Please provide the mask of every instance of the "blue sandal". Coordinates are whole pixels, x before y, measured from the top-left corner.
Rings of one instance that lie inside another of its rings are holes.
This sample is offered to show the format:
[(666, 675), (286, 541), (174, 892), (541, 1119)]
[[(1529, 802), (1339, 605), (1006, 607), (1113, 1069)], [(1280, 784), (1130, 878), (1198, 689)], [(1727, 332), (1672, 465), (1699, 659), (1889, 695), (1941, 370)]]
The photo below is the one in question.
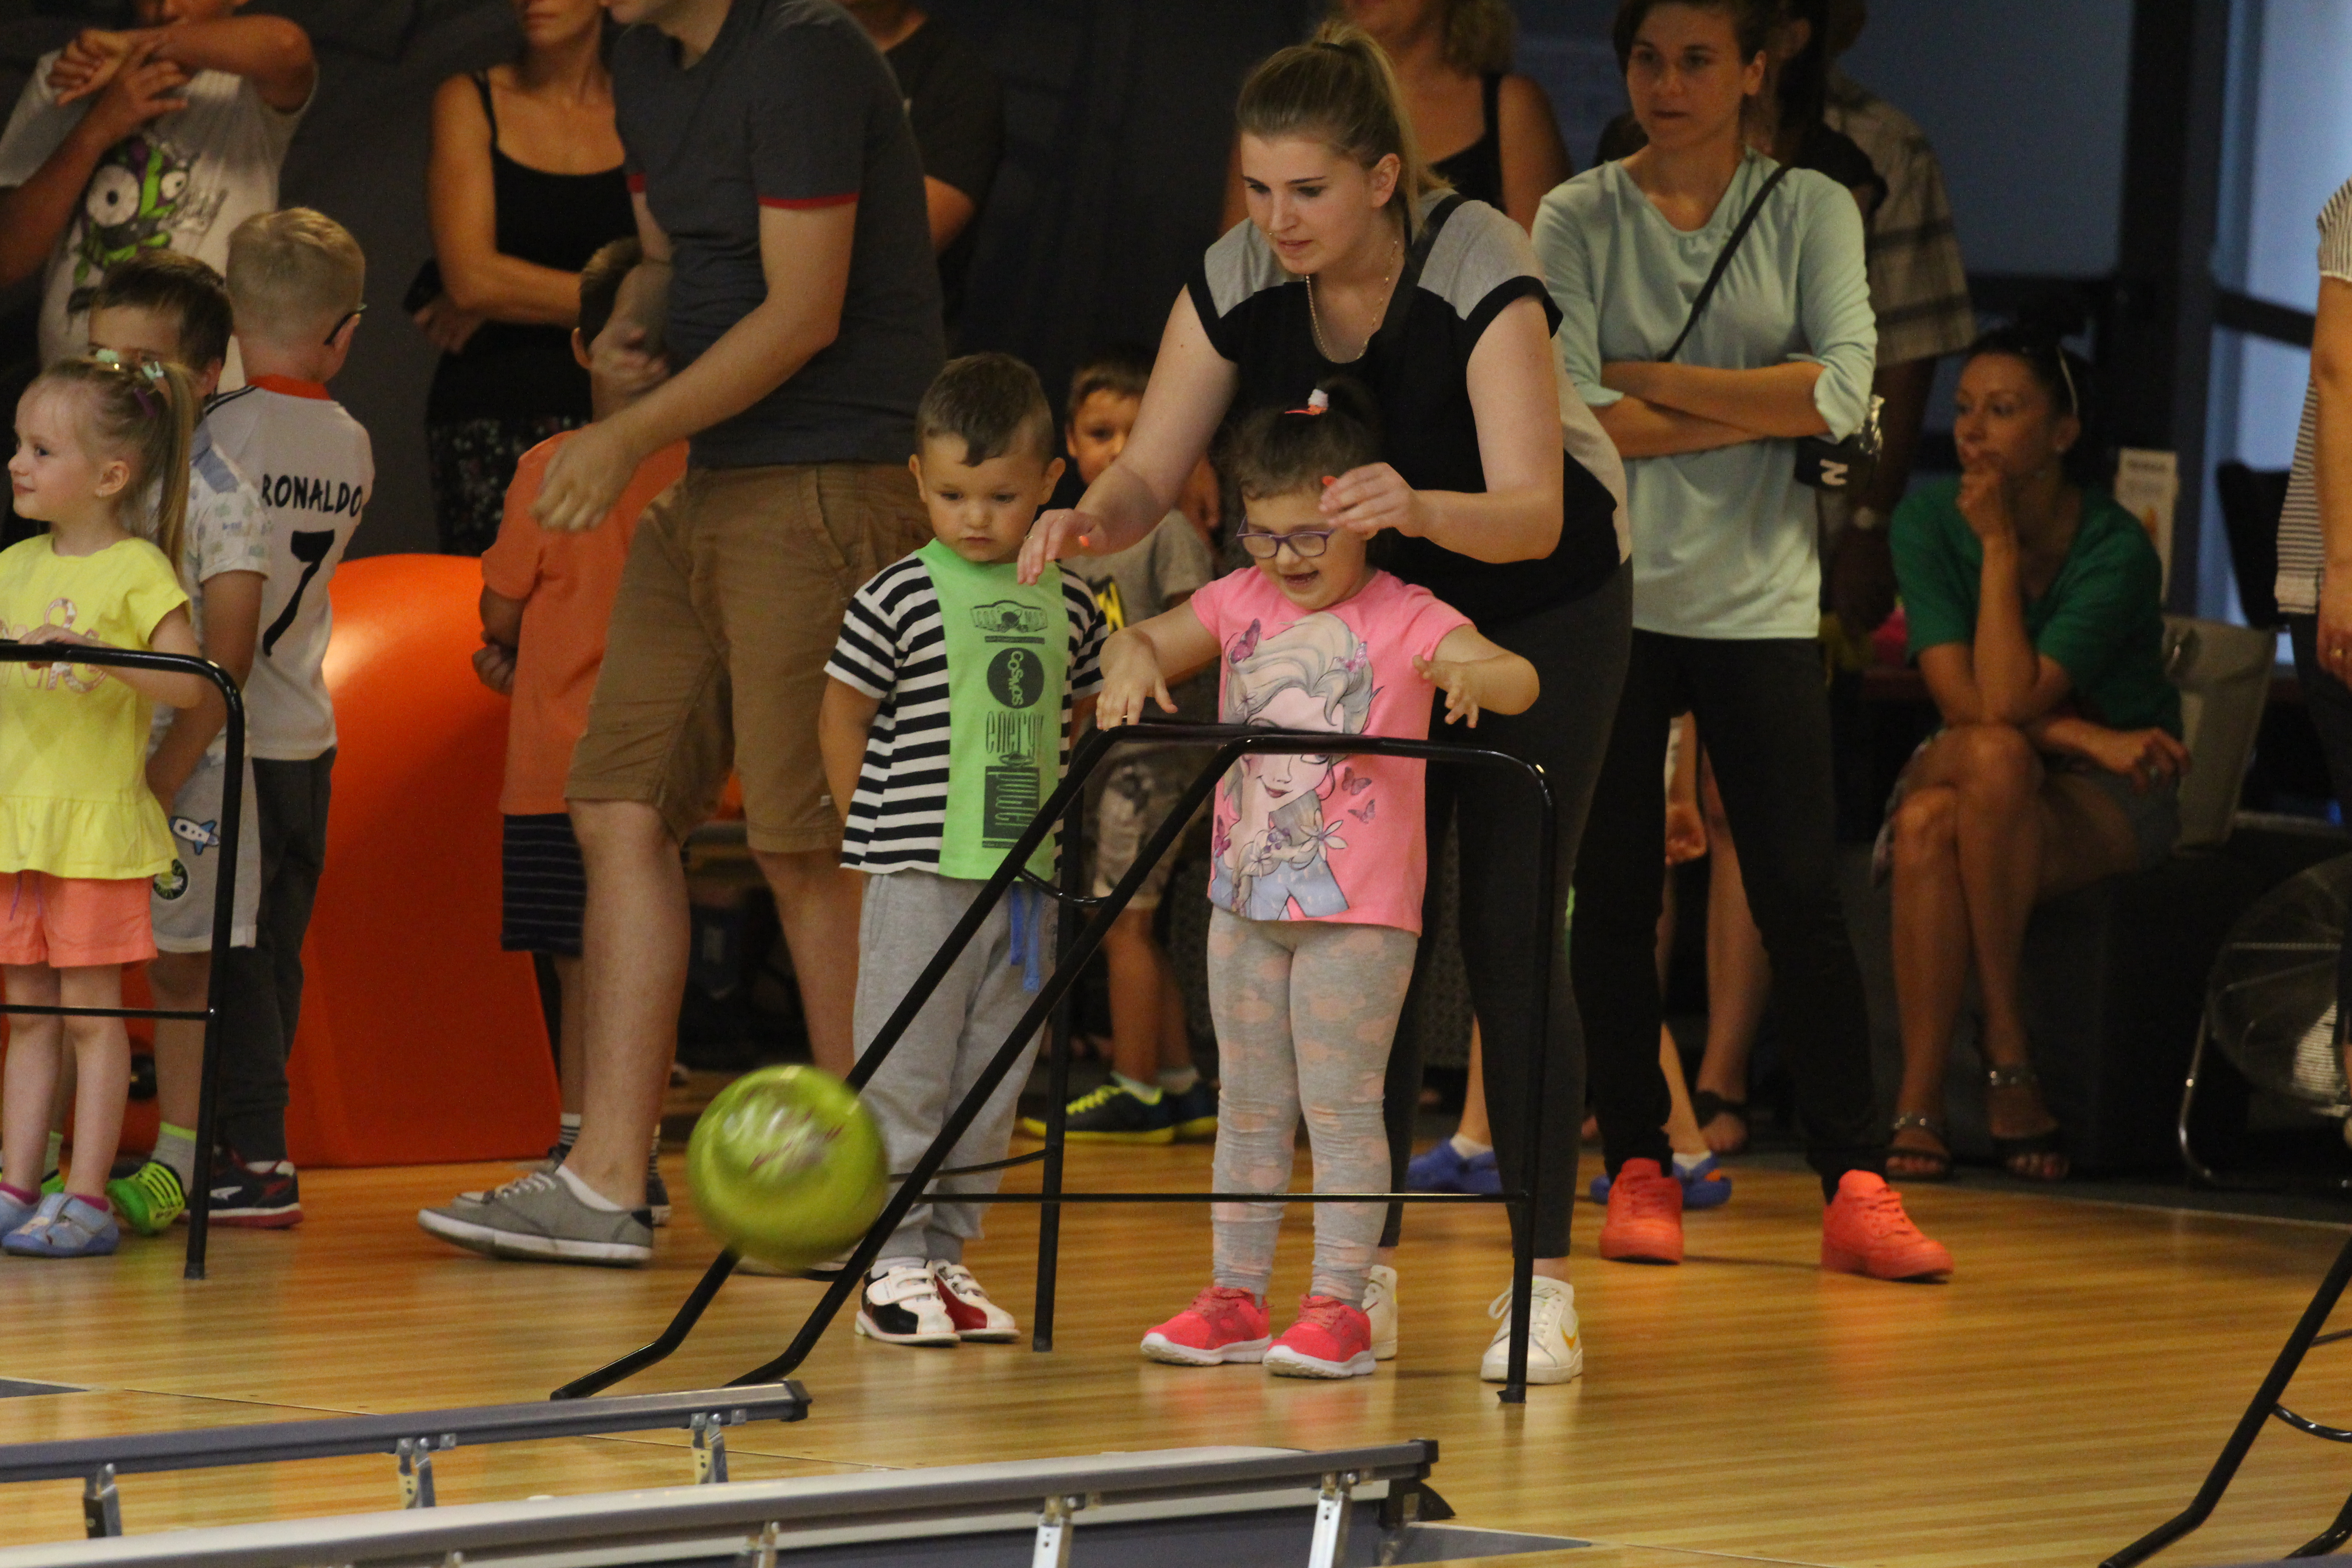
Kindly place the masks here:
[(121, 1233), (108, 1211), (75, 1196), (60, 1193), (44, 1196), (29, 1218), (0, 1238), (0, 1249), (17, 1257), (67, 1258), (110, 1256), (117, 1250)]

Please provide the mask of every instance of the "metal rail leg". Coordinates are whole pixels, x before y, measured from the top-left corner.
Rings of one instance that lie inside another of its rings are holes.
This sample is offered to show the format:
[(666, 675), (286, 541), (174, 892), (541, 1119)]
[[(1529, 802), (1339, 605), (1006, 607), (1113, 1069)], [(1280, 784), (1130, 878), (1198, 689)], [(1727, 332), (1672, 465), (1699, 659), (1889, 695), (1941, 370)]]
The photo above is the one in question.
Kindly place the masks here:
[(1322, 1479), (1311, 1539), (1307, 1568), (1340, 1568), (1346, 1558), (1349, 1530), (1352, 1510), (1352, 1489), (1360, 1478), (1354, 1472), (1327, 1474)]
[(121, 1536), (122, 1530), (114, 1465), (105, 1463), (86, 1479), (83, 1500), (86, 1536), (92, 1540)]
[(695, 1478), (696, 1484), (723, 1484), (729, 1479), (724, 1413), (714, 1412), (693, 1416), (691, 1424)]
[(1034, 1544), (1032, 1568), (1068, 1568), (1075, 1522), (1074, 1514), (1084, 1503), (1083, 1498), (1056, 1496), (1045, 1499)]
[(2352, 1279), (2352, 1236), (2347, 1238), (2190, 1503), (2179, 1513), (2105, 1560), (2100, 1568), (2131, 1568), (2202, 1525), (2227, 1489), (2262, 1429)]
[(399, 1440), (396, 1449), (399, 1483), (403, 1510), (432, 1508), (436, 1503), (431, 1456), (433, 1441), (429, 1436)]

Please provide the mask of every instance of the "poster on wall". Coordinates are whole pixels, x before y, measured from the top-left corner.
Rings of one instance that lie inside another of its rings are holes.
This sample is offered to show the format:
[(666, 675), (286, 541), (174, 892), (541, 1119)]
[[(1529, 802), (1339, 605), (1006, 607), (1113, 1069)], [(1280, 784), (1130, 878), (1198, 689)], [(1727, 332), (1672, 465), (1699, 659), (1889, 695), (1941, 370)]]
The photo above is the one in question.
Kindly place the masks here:
[(2148, 531), (2161, 563), (2164, 590), (2168, 595), (2174, 517), (2179, 485), (2177, 454), (2172, 451), (2126, 447), (2119, 451), (2114, 490), (2116, 500), (2137, 517)]

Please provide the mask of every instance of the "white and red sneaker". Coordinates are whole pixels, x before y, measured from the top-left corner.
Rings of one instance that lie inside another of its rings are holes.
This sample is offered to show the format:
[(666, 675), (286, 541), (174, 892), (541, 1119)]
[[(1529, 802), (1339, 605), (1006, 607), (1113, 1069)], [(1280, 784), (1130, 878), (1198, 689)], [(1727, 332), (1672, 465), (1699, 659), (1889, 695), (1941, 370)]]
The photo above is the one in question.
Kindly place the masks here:
[(1264, 1353), (1264, 1366), (1269, 1373), (1281, 1376), (1332, 1379), (1368, 1375), (1375, 1370), (1370, 1319), (1361, 1309), (1333, 1298), (1311, 1295), (1302, 1299), (1298, 1319)]
[(904, 1263), (870, 1275), (862, 1292), (855, 1327), (857, 1334), (888, 1343), (919, 1346), (955, 1346), (961, 1340), (945, 1299), (928, 1267)]
[(992, 1301), (972, 1274), (961, 1263), (933, 1261), (929, 1268), (960, 1341), (981, 1342), (1012, 1342), (1019, 1337), (1016, 1321), (1012, 1314)]
[(1172, 1364), (1204, 1366), (1230, 1363), (1258, 1363), (1265, 1355), (1270, 1342), (1268, 1316), (1262, 1299), (1242, 1289), (1213, 1285), (1201, 1291), (1188, 1309), (1145, 1334), (1140, 1348), (1145, 1358)]

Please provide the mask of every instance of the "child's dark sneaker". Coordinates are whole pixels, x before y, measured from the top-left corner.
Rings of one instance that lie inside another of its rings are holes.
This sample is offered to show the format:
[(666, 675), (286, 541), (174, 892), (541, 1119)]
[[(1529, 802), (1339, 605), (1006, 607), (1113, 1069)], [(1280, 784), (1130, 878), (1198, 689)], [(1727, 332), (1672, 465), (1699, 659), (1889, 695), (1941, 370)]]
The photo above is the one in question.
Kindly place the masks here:
[(649, 1156), (646, 1175), (646, 1205), (650, 1213), (652, 1225), (656, 1227), (668, 1226), (672, 1215), (671, 1197), (658, 1166), (658, 1153)]
[(981, 1342), (1011, 1342), (1018, 1337), (1017, 1322), (1011, 1313), (992, 1301), (971, 1271), (961, 1264), (934, 1261), (929, 1268), (949, 1316), (961, 1341)]
[(130, 1176), (108, 1182), (105, 1191), (113, 1207), (130, 1227), (144, 1237), (161, 1234), (185, 1211), (185, 1195), (179, 1177), (173, 1167), (150, 1159)]
[(216, 1159), (211, 1175), (210, 1223), (247, 1228), (286, 1228), (300, 1224), (303, 1218), (296, 1168), (284, 1160), (250, 1164), (232, 1153)]
[(1308, 1296), (1302, 1300), (1298, 1320), (1264, 1352), (1264, 1367), (1271, 1375), (1333, 1379), (1368, 1375), (1376, 1369), (1368, 1315), (1360, 1308), (1330, 1297)]
[(1269, 1344), (1267, 1312), (1261, 1300), (1246, 1290), (1213, 1285), (1201, 1292), (1186, 1310), (1146, 1333), (1140, 1344), (1145, 1358), (1173, 1364), (1203, 1366), (1231, 1363), (1256, 1363), (1265, 1357)]
[[(1169, 1111), (1171, 1097), (1163, 1091), (1156, 1103), (1148, 1103), (1115, 1079), (1069, 1103), (1066, 1110), (1065, 1138), (1071, 1142), (1165, 1144), (1176, 1139), (1176, 1128)], [(1028, 1136), (1042, 1138), (1047, 1133), (1044, 1121), (1026, 1117), (1019, 1125)]]
[(940, 1286), (927, 1267), (902, 1264), (870, 1275), (861, 1297), (856, 1329), (857, 1334), (889, 1343), (922, 1346), (954, 1346), (961, 1339)]
[(1203, 1079), (1181, 1093), (1163, 1092), (1162, 1103), (1167, 1109), (1177, 1142), (1212, 1142), (1218, 1131), (1218, 1097), (1216, 1089)]

